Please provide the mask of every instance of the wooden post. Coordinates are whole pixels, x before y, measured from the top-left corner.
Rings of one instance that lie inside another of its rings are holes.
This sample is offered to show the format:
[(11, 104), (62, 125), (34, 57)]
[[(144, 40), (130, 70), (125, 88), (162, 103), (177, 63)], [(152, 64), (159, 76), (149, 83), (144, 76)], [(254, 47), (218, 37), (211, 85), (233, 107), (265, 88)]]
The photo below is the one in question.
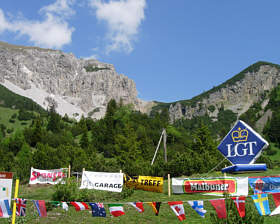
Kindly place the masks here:
[(82, 172), (86, 171), (85, 170), (85, 168), (83, 168)]
[(122, 173), (122, 170), (120, 170), (120, 173)]
[[(227, 175), (225, 171), (224, 176), (225, 178)], [(225, 166), (226, 168), (226, 165)]]
[(16, 183), (14, 197), (13, 207), (12, 218), (12, 224), (15, 224), (16, 216), (16, 199), (18, 196), (19, 183), (19, 179), (16, 179)]
[(69, 163), (68, 172), (68, 178), (70, 178), (71, 174), (71, 165)]
[(170, 182), (171, 184), (170, 178), (170, 174), (168, 174), (168, 197), (172, 196), (171, 195), (171, 187), (170, 184), (171, 186)]

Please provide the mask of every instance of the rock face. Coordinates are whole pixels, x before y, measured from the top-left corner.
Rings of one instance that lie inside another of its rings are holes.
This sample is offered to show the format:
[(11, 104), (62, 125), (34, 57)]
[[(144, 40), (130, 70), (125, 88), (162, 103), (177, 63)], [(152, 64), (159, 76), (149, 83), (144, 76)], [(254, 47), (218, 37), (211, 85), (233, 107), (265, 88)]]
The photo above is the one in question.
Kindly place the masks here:
[(78, 59), (72, 54), (64, 53), (60, 51), (29, 47), (15, 46), (0, 42), (0, 83), (18, 94), (26, 96), (32, 99), (46, 109), (51, 103), (57, 106), (56, 110), (62, 115), (66, 114), (71, 117), (90, 116), (94, 118), (101, 118), (105, 113), (107, 104), (111, 99), (115, 99), (118, 103), (121, 99), (124, 104), (133, 104), (137, 110), (144, 111), (148, 103), (137, 98), (137, 91), (134, 81), (121, 74), (117, 74), (113, 65), (104, 63), (91, 59), (92, 60)]
[(271, 65), (261, 65), (257, 71), (249, 72), (245, 73), (244, 77), (238, 81), (237, 80), (234, 84), (228, 85), (222, 88), (218, 88), (217, 91), (213, 91), (203, 97), (194, 104), (184, 106), (181, 102), (177, 102), (170, 105), (169, 110), (170, 117), (171, 123), (178, 119), (185, 118), (190, 119), (194, 117), (204, 115), (207, 113), (215, 120), (217, 117), (218, 112), (221, 107), (224, 107), (224, 109), (228, 109), (240, 115), (248, 110), (251, 105), (256, 102), (263, 100), (264, 95), (269, 92), (274, 88), (280, 83), (280, 72), (278, 67)]

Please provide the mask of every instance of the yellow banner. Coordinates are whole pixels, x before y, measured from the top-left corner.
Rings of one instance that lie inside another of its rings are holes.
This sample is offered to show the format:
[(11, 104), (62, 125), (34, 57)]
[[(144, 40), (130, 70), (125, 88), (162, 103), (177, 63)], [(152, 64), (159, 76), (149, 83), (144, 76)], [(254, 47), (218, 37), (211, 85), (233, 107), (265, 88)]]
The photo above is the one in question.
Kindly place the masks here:
[(135, 176), (131, 177), (127, 175), (124, 175), (125, 183), (126, 186), (130, 188), (141, 189), (141, 190), (157, 192), (163, 193), (163, 177), (144, 176)]

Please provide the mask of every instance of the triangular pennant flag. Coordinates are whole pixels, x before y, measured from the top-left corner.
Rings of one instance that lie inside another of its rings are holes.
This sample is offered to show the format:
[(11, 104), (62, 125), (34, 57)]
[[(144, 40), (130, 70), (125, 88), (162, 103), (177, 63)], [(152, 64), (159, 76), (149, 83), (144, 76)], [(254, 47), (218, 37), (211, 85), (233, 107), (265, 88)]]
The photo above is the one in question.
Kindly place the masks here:
[(92, 211), (92, 216), (95, 217), (106, 217), (106, 213), (103, 203), (89, 203), (90, 207), (91, 205)]
[(280, 214), (280, 206), (279, 206), (275, 208), (276, 209), (272, 211), (270, 215), (271, 216)]
[(121, 216), (125, 214), (123, 207), (123, 205), (121, 204), (108, 204), (109, 208), (111, 214), (116, 217)]
[(202, 217), (205, 218), (205, 215), (206, 211), (203, 207), (204, 202), (202, 201), (188, 201), (189, 205)]
[(47, 214), (45, 202), (44, 200), (33, 200), (33, 202), (37, 210), (40, 217), (47, 217)]
[(269, 206), (268, 195), (266, 194), (256, 194), (251, 196), (259, 213), (261, 216), (264, 215), (269, 215), (271, 212)]
[(280, 193), (273, 193), (272, 195), (274, 200), (275, 206), (278, 207), (279, 207), (280, 203)]
[(26, 202), (28, 201), (24, 200), (26, 199), (16, 198), (16, 215), (19, 216), (26, 216)]
[(154, 212), (155, 212), (155, 215), (158, 216), (161, 203), (162, 202), (149, 202), (148, 204), (152, 207)]
[(59, 207), (61, 204), (61, 202), (57, 201), (51, 201), (50, 204), (55, 207)]
[(211, 205), (215, 208), (218, 218), (222, 219), (226, 219), (227, 217), (227, 215), (225, 203), (225, 199), (212, 199), (214, 200), (210, 200)]
[(68, 211), (68, 204), (65, 202), (61, 202), (62, 204), (61, 203), (62, 208), (66, 211)]
[(170, 207), (176, 215), (179, 220), (182, 221), (186, 219), (185, 214), (185, 213), (182, 201), (176, 201), (172, 202), (169, 202), (167, 203), (171, 206)]
[(232, 197), (232, 201), (233, 200), (235, 204), (237, 209), (240, 216), (241, 217), (245, 217), (245, 201), (246, 197), (245, 196), (242, 196), (238, 197)]
[(79, 211), (89, 209), (88, 205), (86, 203), (82, 202), (70, 202), (70, 204), (72, 204), (75, 208), (76, 211)]
[(7, 218), (11, 215), (12, 215), (12, 211), (10, 209), (9, 202), (6, 198), (5, 200), (0, 200), (0, 217)]
[(140, 213), (144, 212), (143, 202), (130, 202), (129, 204), (131, 205)]

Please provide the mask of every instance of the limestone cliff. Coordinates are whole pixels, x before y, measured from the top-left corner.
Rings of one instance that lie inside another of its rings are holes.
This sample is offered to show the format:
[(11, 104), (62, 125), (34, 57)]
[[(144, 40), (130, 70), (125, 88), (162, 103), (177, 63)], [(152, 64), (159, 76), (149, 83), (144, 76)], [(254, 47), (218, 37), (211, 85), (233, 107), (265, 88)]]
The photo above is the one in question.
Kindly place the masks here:
[[(265, 96), (280, 83), (280, 66), (265, 62), (259, 62), (244, 70), (239, 74), (219, 86), (189, 100), (175, 102), (169, 105), (169, 113), (171, 122), (183, 118), (190, 119), (197, 116), (208, 114), (214, 121), (217, 117), (217, 115), (220, 108), (228, 109), (240, 115), (248, 110), (249, 107), (254, 103), (262, 101), (267, 102), (269, 101), (264, 101)], [(264, 109), (266, 105), (262, 105)]]
[(32, 47), (16, 46), (0, 42), (0, 83), (9, 89), (19, 94), (30, 98), (45, 108), (52, 104), (56, 105), (56, 111), (62, 115), (67, 114), (71, 117), (90, 116), (94, 118), (100, 118), (105, 115), (106, 106), (110, 99), (114, 99), (119, 102), (121, 99), (124, 104), (133, 104), (137, 110), (145, 111), (148, 103), (137, 98), (137, 91), (134, 81), (122, 74), (117, 74), (113, 65), (104, 63), (91, 59), (92, 60), (78, 59), (72, 53), (68, 54), (61, 51)]

